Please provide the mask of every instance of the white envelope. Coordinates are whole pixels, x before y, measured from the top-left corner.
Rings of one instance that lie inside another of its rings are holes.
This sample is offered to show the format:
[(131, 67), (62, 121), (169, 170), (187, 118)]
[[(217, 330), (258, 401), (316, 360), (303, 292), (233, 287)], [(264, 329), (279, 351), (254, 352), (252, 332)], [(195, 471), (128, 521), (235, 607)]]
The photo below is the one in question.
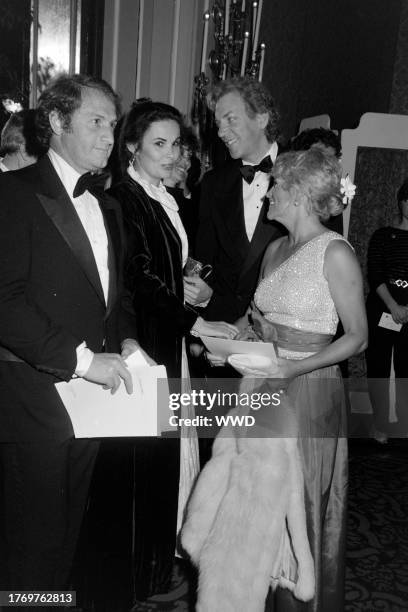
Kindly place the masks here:
[(130, 372), (132, 376), (134, 389), (132, 395), (128, 395), (123, 382), (115, 394), (112, 394), (101, 386), (87, 381), (81, 378), (73, 379), (68, 383), (62, 382), (55, 385), (70, 417), (76, 438), (115, 437), (154, 436), (160, 435), (162, 420), (158, 418), (158, 405), (157, 396), (159, 379), (165, 379), (160, 381), (160, 391), (168, 395), (167, 374), (164, 366), (148, 366), (141, 353), (137, 350), (127, 361)]
[(378, 326), (395, 331), (400, 331), (402, 326), (402, 324), (397, 324), (393, 319), (391, 314), (389, 313), (383, 312), (379, 322)]
[(257, 355), (267, 357), (274, 363), (277, 359), (275, 349), (273, 343), (261, 342), (255, 342), (239, 340), (234, 340), (210, 337), (206, 336), (201, 336), (201, 339), (209, 352), (222, 357), (227, 358), (231, 355), (246, 354)]

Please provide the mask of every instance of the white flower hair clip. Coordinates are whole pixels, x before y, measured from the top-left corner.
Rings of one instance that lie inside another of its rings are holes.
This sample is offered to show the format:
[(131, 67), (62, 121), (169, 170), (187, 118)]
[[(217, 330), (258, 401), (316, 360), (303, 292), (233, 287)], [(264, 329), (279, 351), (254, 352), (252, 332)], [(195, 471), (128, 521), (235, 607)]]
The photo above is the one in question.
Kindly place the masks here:
[(10, 113), (11, 114), (22, 111), (23, 109), (22, 105), (18, 102), (16, 102), (13, 100), (8, 98), (2, 100), (2, 103), (6, 111)]
[(342, 197), (343, 204), (349, 204), (353, 198), (356, 192), (356, 185), (352, 183), (350, 179), (348, 173), (345, 177), (341, 179), (340, 193)]

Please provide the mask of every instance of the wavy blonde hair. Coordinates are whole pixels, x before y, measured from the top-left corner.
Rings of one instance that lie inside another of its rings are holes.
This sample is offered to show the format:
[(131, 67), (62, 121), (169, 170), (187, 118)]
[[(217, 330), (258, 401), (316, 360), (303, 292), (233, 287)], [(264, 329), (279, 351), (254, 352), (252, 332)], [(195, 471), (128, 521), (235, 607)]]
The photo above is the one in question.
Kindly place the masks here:
[(306, 198), (309, 204), (309, 210), (323, 220), (327, 220), (331, 216), (341, 215), (346, 206), (343, 202), (340, 192), (340, 183), (342, 172), (341, 165), (335, 156), (317, 148), (312, 148), (305, 151), (294, 151), (282, 154), (277, 159), (272, 170), (272, 174), (275, 180), (279, 179), (283, 188), (288, 191), (293, 188)]

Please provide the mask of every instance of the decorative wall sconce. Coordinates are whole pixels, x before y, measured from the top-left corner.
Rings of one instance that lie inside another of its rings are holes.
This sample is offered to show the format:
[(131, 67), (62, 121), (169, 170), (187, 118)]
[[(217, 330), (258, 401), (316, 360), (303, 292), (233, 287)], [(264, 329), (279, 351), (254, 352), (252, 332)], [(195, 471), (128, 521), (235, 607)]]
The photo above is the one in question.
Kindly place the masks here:
[[(212, 114), (208, 110), (206, 104), (207, 88), (209, 84), (235, 76), (247, 76), (262, 82), (266, 44), (259, 42), (259, 37), (263, 0), (213, 0), (211, 10), (209, 0), (205, 0), (204, 4), (203, 25), (203, 36), (201, 53), (200, 72), (194, 79), (195, 84), (192, 114), (192, 120), (201, 142), (202, 158), (206, 169), (211, 165), (211, 145), (213, 138), (214, 127)], [(208, 54), (208, 47), (212, 47), (210, 39), (210, 29), (213, 30), (213, 47)]]

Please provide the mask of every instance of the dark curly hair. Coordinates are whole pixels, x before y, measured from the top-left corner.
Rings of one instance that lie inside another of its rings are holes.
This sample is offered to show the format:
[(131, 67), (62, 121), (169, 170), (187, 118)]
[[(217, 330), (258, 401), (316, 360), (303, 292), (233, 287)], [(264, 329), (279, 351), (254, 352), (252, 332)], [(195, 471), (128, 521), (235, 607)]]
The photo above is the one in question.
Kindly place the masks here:
[(340, 159), (342, 150), (340, 139), (332, 130), (323, 128), (313, 128), (309, 129), (305, 129), (292, 139), (290, 146), (290, 150), (299, 151), (310, 149), (313, 145), (320, 143), (326, 147), (330, 147), (334, 149), (336, 157)]
[(76, 74), (72, 75), (62, 74), (52, 81), (40, 96), (37, 111), (37, 135), (42, 145), (48, 148), (53, 133), (49, 120), (49, 116), (52, 111), (56, 111), (63, 121), (63, 126), (65, 130), (69, 130), (73, 113), (81, 106), (83, 89), (87, 88), (96, 90), (102, 93), (114, 103), (117, 117), (121, 115), (121, 109), (119, 97), (108, 83), (102, 79), (97, 78), (89, 75)]
[(280, 138), (279, 123), (280, 117), (273, 98), (269, 92), (263, 84), (257, 81), (244, 77), (236, 77), (219, 82), (212, 88), (207, 96), (207, 105), (214, 111), (216, 105), (220, 98), (229, 93), (236, 93), (243, 99), (248, 116), (252, 118), (257, 114), (268, 113), (269, 117), (268, 123), (265, 129), (265, 135), (267, 140), (272, 143)]
[(37, 137), (36, 120), (36, 111), (32, 109), (20, 111), (12, 114), (4, 126), (1, 135), (0, 157), (17, 152), (20, 146), (24, 145), (26, 153), (32, 157), (38, 157), (46, 152), (46, 148), (42, 146)]
[(403, 202), (408, 200), (408, 179), (405, 179), (401, 186), (399, 188), (397, 192), (397, 200), (400, 218), (401, 222), (402, 220), (402, 202)]
[(191, 126), (182, 125), (181, 130), (181, 134), (180, 138), (182, 147), (189, 149), (192, 154), (197, 154), (200, 148), (198, 139), (193, 130)]
[(132, 155), (127, 146), (129, 144), (135, 144), (137, 149), (141, 145), (144, 135), (152, 123), (159, 121), (172, 120), (176, 122), (180, 127), (181, 132), (183, 129), (183, 121), (181, 113), (174, 107), (162, 102), (155, 102), (145, 97), (134, 102), (122, 121), (119, 134), (118, 151), (120, 166), (120, 172), (124, 175), (128, 166)]

